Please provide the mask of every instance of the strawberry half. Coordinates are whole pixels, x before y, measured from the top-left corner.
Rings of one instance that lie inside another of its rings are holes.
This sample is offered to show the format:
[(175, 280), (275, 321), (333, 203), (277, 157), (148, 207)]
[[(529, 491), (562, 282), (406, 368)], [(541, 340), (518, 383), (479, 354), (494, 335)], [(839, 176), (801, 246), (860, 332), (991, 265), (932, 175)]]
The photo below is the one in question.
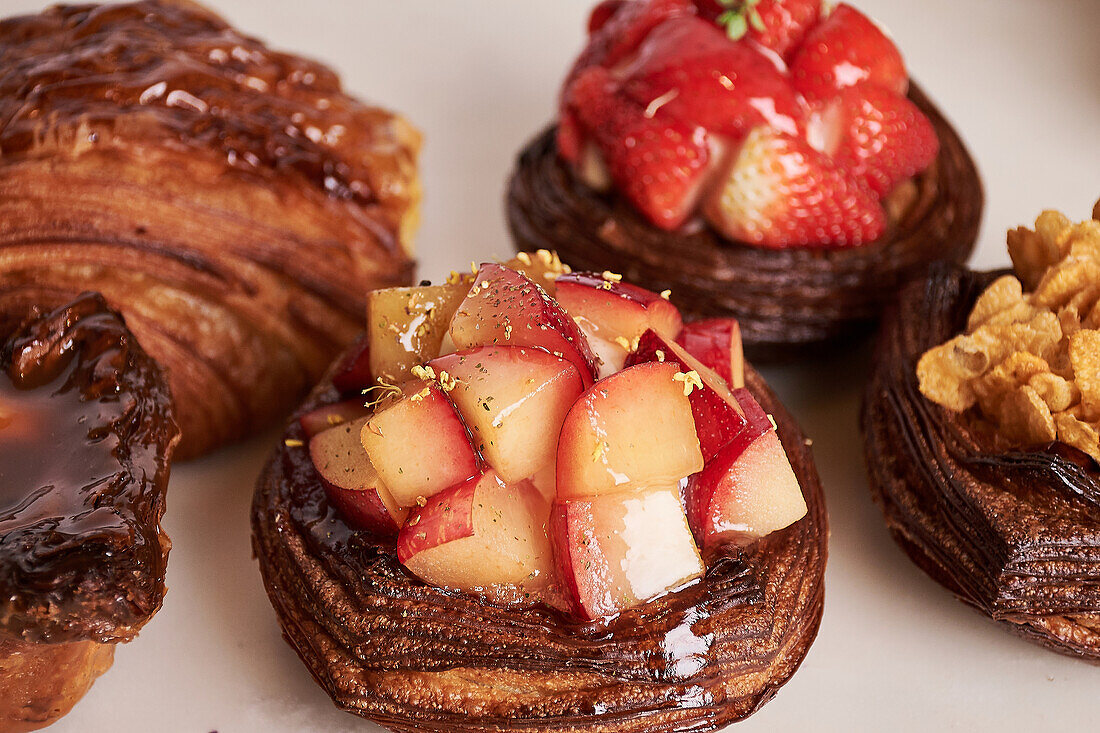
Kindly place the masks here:
[(832, 96), (837, 90), (865, 82), (877, 84), (903, 96), (908, 89), (908, 75), (902, 58), (895, 44), (868, 18), (847, 4), (840, 4), (831, 14), (808, 33), (801, 47), (792, 59), (790, 72), (795, 88), (811, 101), (822, 100)]
[(936, 157), (939, 147), (935, 130), (922, 112), (908, 99), (876, 85), (863, 84), (841, 90), (834, 99), (823, 103), (820, 110), (813, 115), (809, 134), (816, 147), (831, 156), (836, 164), (846, 169), (880, 197), (885, 196), (899, 183), (926, 169)]
[(753, 127), (763, 124), (796, 135), (805, 114), (800, 101), (782, 70), (754, 44), (733, 42), (716, 26), (698, 17), (685, 16), (670, 19), (654, 28), (639, 48), (637, 56), (624, 71), (623, 91), (647, 110), (646, 114), (673, 117), (687, 124), (700, 125), (713, 132), (740, 139)]
[[(566, 79), (566, 87), (584, 70), (593, 66), (613, 67), (634, 52), (654, 27), (672, 17), (696, 12), (691, 0), (632, 0), (624, 3), (612, 12), (597, 7), (592, 14), (606, 17), (595, 17), (596, 29), (592, 31), (587, 44), (575, 62)], [(590, 17), (590, 26), (594, 23)]]
[(714, 0), (695, 0), (701, 16), (722, 26), (734, 40), (746, 36), (786, 58), (799, 46), (806, 34), (818, 21), (820, 13), (820, 0)]
[(587, 27), (588, 32), (590, 35), (600, 30), (617, 12), (628, 0), (604, 0), (593, 8), (589, 16)]
[(656, 226), (667, 229), (678, 227), (691, 213), (701, 193), (712, 160), (705, 129), (685, 124), (673, 119), (657, 119), (647, 116), (643, 107), (620, 96), (608, 69), (593, 66), (578, 77), (567, 94), (569, 109), (576, 117), (585, 133), (594, 141), (604, 157), (610, 174), (618, 189)]
[(727, 178), (704, 202), (704, 212), (709, 222), (724, 235), (732, 239), (773, 248), (797, 246), (854, 246), (873, 241), (881, 235), (885, 227), (885, 215), (874, 195), (801, 138), (760, 127), (750, 132), (733, 163)]

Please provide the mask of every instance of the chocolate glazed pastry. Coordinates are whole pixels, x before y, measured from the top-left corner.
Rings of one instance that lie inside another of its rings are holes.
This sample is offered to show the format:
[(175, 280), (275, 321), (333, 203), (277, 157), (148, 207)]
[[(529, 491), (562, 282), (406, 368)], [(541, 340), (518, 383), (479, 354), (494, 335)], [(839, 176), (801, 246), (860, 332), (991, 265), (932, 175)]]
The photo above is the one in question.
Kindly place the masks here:
[[(581, 625), (545, 608), (511, 609), (426, 585), (406, 572), (396, 558), (394, 541), (350, 529), (330, 505), (295, 420), (259, 479), (253, 505), (253, 543), (266, 586), (286, 637), (315, 678), (339, 706), (397, 731), (497, 731), (504, 730), (653, 732), (714, 730), (751, 714), (774, 695), (796, 670), (817, 632), (822, 610), (827, 528), (823, 496), (811, 453), (799, 428), (751, 367), (745, 380), (763, 407), (773, 415), (810, 510), (805, 518), (741, 551), (729, 546), (708, 560), (705, 578), (677, 592), (667, 594), (607, 621)], [(308, 399), (299, 414), (340, 399), (327, 381)]]
[(400, 117), (345, 96), (336, 73), (317, 63), (274, 51), (231, 28), (215, 14), (184, 0), (126, 4), (63, 6), (0, 23), (0, 288), (18, 293), (19, 302), (54, 307), (93, 286), (122, 314), (142, 345), (168, 372), (182, 431), (181, 457), (191, 457), (242, 437), (287, 413), (360, 329), (366, 294), (373, 287), (408, 284), (414, 267), (408, 252), (420, 193), (415, 167), (420, 135)]
[(900, 301), (884, 315), (872, 376), (863, 404), (862, 423), (871, 488), (895, 540), (917, 565), (964, 602), (1028, 639), (1073, 656), (1100, 663), (1100, 471), (1087, 455), (1057, 443), (1044, 451), (1002, 451), (990, 445), (988, 437), (972, 429), (966, 413), (954, 413), (926, 399), (919, 391), (915, 368), (921, 353), (961, 332), (977, 295), (1002, 272), (977, 273), (941, 264), (903, 290)]
[(651, 225), (622, 197), (597, 193), (578, 180), (556, 152), (554, 127), (544, 132), (522, 151), (509, 185), (505, 207), (517, 251), (555, 250), (577, 269), (621, 272), (626, 279), (656, 291), (671, 289), (673, 301), (687, 317), (732, 316), (739, 320), (747, 354), (757, 360), (782, 360), (867, 333), (901, 283), (923, 271), (932, 260), (966, 261), (977, 237), (984, 197), (977, 170), (959, 136), (919, 87), (911, 83), (909, 97), (932, 122), (941, 146), (934, 165), (885, 199), (890, 225), (878, 243), (845, 249), (806, 248), (768, 249), (726, 240), (700, 221), (669, 233)]
[(2, 293), (0, 311), (8, 316), (0, 324), (0, 673), (0, 732), (31, 730), (47, 724), (70, 709), (98, 676), (110, 666), (115, 643), (131, 640), (160, 607), (165, 590), (164, 575), (170, 542), (160, 529), (172, 451), (178, 439), (167, 383), (159, 367), (146, 355), (120, 319), (98, 295), (86, 294), (47, 315), (32, 309), (21, 320)]

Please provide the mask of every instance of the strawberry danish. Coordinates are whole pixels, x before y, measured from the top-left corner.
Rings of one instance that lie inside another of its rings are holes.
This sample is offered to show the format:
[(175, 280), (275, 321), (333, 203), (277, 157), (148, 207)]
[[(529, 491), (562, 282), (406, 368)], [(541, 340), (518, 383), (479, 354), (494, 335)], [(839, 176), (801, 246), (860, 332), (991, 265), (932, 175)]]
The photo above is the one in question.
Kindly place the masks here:
[(508, 192), (508, 219), (518, 249), (550, 248), (578, 266), (596, 270), (613, 268), (654, 290), (672, 289), (672, 299), (688, 316), (736, 316), (748, 349), (756, 358), (780, 358), (869, 330), (886, 298), (933, 259), (964, 261), (975, 244), (983, 194), (976, 170), (959, 137), (921, 90), (910, 82), (903, 59), (891, 39), (860, 11), (843, 3), (827, 14), (818, 0), (608, 0), (595, 8), (589, 22), (589, 39), (562, 86), (557, 124), (537, 137), (520, 155)]

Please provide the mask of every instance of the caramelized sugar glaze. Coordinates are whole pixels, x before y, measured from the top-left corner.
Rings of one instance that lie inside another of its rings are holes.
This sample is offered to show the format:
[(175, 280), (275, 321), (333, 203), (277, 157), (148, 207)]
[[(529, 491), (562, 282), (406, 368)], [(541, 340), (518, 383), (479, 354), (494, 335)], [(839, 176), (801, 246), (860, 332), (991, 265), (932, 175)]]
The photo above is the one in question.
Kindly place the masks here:
[(178, 439), (167, 384), (158, 366), (143, 351), (118, 317), (98, 295), (87, 294), (48, 314), (30, 308), (20, 320), (5, 293), (0, 293), (0, 310), (8, 315), (0, 327), (0, 546), (0, 731), (34, 729), (66, 711), (110, 664), (114, 643), (131, 639), (161, 606), (169, 541), (160, 528), (172, 450)]
[(933, 260), (965, 261), (976, 242), (984, 197), (976, 166), (955, 130), (918, 86), (911, 83), (909, 97), (930, 120), (940, 141), (940, 154), (929, 169), (903, 185), (886, 200), (889, 228), (878, 242), (859, 247), (770, 249), (727, 240), (702, 223), (670, 232), (655, 228), (619, 195), (597, 193), (578, 180), (556, 150), (554, 127), (542, 133), (521, 152), (506, 195), (509, 226), (518, 251), (554, 250), (577, 269), (622, 272), (624, 278), (655, 291), (671, 289), (673, 301), (687, 317), (731, 316), (739, 320), (747, 355), (757, 360), (785, 360), (870, 332), (884, 306), (906, 280), (923, 272)]
[(320, 64), (269, 49), (194, 3), (167, 0), (118, 5), (65, 6), (0, 22), (0, 276), (0, 287), (18, 291), (20, 303), (56, 306), (92, 287), (123, 313), (143, 347), (168, 370), (184, 436), (180, 452), (188, 457), (238, 438), (284, 414), (320, 376), (335, 354), (356, 335), (369, 288), (409, 283), (413, 265), (408, 253), (420, 193), (415, 168), (420, 136), (403, 119), (345, 96), (335, 73)]
[(914, 367), (923, 352), (962, 332), (976, 297), (1002, 272), (978, 273), (942, 264), (903, 290), (899, 303), (884, 314), (872, 375), (863, 403), (862, 424), (871, 488), (895, 540), (917, 565), (964, 602), (1026, 638), (1072, 656), (1100, 663), (1100, 471), (1087, 455), (1059, 443), (1042, 450), (1008, 450), (987, 430), (980, 430), (968, 413), (954, 413), (929, 401), (920, 392)]
[[(705, 578), (606, 621), (581, 624), (547, 608), (494, 605), (470, 596), (429, 586), (409, 574), (398, 562), (393, 541), (350, 529), (329, 502), (303, 441), (305, 437), (296, 419), (258, 481), (252, 512), (254, 550), (286, 638), (337, 705), (395, 730), (497, 731), (501, 730), (666, 732), (713, 730), (755, 712), (795, 672), (816, 634), (822, 610), (827, 528), (823, 494), (804, 436), (756, 372), (749, 368), (746, 383), (775, 421), (810, 508), (806, 518), (742, 550), (728, 545), (709, 558)], [(298, 415), (340, 398), (327, 379), (300, 409)]]

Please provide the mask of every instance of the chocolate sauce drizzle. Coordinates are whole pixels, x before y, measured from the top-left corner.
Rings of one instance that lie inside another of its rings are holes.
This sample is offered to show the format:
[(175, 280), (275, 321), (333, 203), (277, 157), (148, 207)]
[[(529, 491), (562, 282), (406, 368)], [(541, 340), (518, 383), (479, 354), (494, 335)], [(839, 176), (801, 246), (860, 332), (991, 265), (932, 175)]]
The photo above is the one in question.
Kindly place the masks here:
[(120, 319), (97, 295), (87, 294), (47, 315), (35, 314), (9, 334), (0, 353), (0, 631), (26, 640), (57, 643), (89, 639), (110, 642), (130, 639), (160, 606), (164, 592), (164, 574), (169, 544), (158, 525), (164, 509), (171, 451), (178, 437), (165, 381), (159, 369), (139, 347)]

